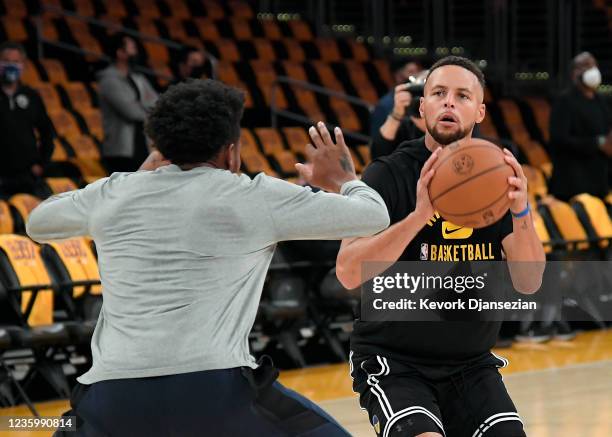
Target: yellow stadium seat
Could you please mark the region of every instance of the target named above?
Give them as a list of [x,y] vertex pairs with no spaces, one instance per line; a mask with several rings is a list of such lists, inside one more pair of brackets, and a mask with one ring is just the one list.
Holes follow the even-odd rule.
[[58,111],[62,109],[62,103],[56,88],[53,84],[44,82],[40,82],[32,85],[32,87],[38,92],[42,99],[48,112],[54,112]]
[[360,43],[352,39],[349,39],[348,42],[352,50],[353,56],[353,60],[361,62],[365,62],[370,60],[370,55],[366,46],[362,43]]
[[24,223],[26,222],[28,218],[31,211],[37,206],[41,203],[41,199],[40,199],[35,196],[28,194],[23,193],[14,195],[9,199],[9,203],[14,206],[19,213]]
[[215,22],[209,17],[195,17],[192,21],[196,26],[199,32],[202,39],[210,41],[216,41],[221,38]]
[[328,62],[337,62],[341,60],[341,55],[335,39],[327,38],[318,38],[314,41],[318,49],[322,60]]
[[304,149],[307,144],[311,143],[311,140],[305,129],[301,127],[286,127],[282,129],[284,134],[287,139],[288,144],[291,150],[295,153],[305,154]]
[[371,150],[369,146],[367,145],[359,145],[357,148],[358,151],[363,160],[364,164],[367,166],[371,161]]
[[191,12],[183,0],[171,0],[167,2],[173,17],[180,19],[189,19],[191,16]]
[[51,281],[40,255],[38,246],[26,237],[10,234],[0,235],[0,251],[8,261],[8,267],[4,261],[2,267],[5,271],[10,267],[13,271],[16,281],[12,284],[5,284],[8,288],[13,288],[12,292],[23,291],[20,296],[20,304],[23,315],[29,326],[36,326],[51,325],[53,321],[54,296],[51,287]]
[[18,42],[22,42],[28,39],[28,35],[25,27],[23,23],[21,18],[9,16],[4,16],[1,20],[5,32],[7,36],[10,40]]
[[7,14],[7,18],[14,20],[17,18],[24,18],[28,16],[28,11],[26,6],[26,2],[22,0],[3,0],[5,10]]
[[316,71],[324,87],[329,88],[335,91],[344,92],[344,89],[341,83],[337,78],[335,74],[330,65],[322,61],[312,61],[311,64]]
[[261,25],[262,25],[265,37],[268,40],[279,40],[283,38],[282,33],[279,27],[277,22],[274,20],[267,19],[265,20],[260,20]]
[[251,131],[246,128],[241,128],[241,158],[249,173],[254,174],[263,172],[271,176],[277,176],[277,174],[270,166],[266,158],[260,152],[255,138]]
[[51,159],[51,161],[66,161],[68,158],[66,151],[59,138],[55,137],[57,138],[54,138],[54,148],[53,153]]
[[32,61],[28,59],[26,59],[22,76],[22,82],[27,85],[34,86],[41,83],[40,75],[36,67]]
[[300,41],[309,41],[313,40],[313,34],[311,29],[309,25],[305,21],[297,20],[292,20],[288,23],[294,38]]
[[120,18],[127,16],[127,12],[124,5],[122,0],[106,0],[105,5],[108,17],[109,16]]
[[212,0],[203,0],[204,7],[206,8],[206,16],[214,20],[217,20],[225,18],[225,13],[222,7],[216,1]]
[[388,62],[383,60],[374,60],[372,63],[376,69],[378,73],[379,78],[386,84],[388,89],[391,89],[395,84]]
[[59,61],[55,59],[41,59],[40,62],[47,74],[51,83],[60,84],[64,84],[69,81],[64,68],[63,64]]
[[14,220],[11,213],[10,206],[6,201],[0,199],[0,234],[9,234],[14,232]]
[[61,109],[49,110],[49,116],[54,126],[57,133],[63,137],[68,138],[75,137],[81,135],[81,131],[78,124],[71,113],[64,109],[59,108]]
[[252,40],[258,55],[258,59],[265,61],[273,61],[277,58],[273,47],[271,43],[266,39],[260,38],[256,38]]
[[88,129],[91,135],[97,139],[98,141],[102,141],[104,137],[103,123],[101,114],[99,110],[95,108],[91,108],[93,109],[80,113],[84,119]]
[[543,219],[536,209],[534,208],[531,213],[535,229],[538,236],[543,245],[545,253],[552,253],[552,248],[550,244],[550,235]]
[[82,297],[87,290],[89,294],[96,295],[100,295],[102,291],[100,283],[100,276],[97,263],[88,241],[84,238],[74,238],[57,242],[53,242],[48,244],[55,252],[65,269],[68,277],[62,278],[68,286],[73,285],[72,290],[72,297],[76,299]]
[[73,108],[82,113],[92,109],[93,107],[90,95],[85,86],[82,82],[69,82],[63,85],[63,87],[66,92],[71,103]]
[[141,17],[155,18],[159,18],[161,15],[156,3],[149,0],[133,0],[138,10]]
[[156,25],[154,21],[151,17],[147,16],[141,16],[143,15],[133,18],[136,24],[139,31],[146,36],[159,37],[159,32]]
[[73,0],[76,8],[77,14],[84,16],[90,16],[90,17],[95,15],[95,10],[91,1],[92,0]]
[[91,176],[97,177],[99,178],[107,176],[107,172],[98,160],[87,158],[80,158],[70,158],[69,161],[76,166],[84,177]]
[[284,175],[291,175],[296,173],[295,166],[297,162],[294,154],[284,148],[283,142],[279,133],[276,129],[270,128],[256,128],[255,132],[259,139],[265,154],[274,157],[281,169]]
[[277,151],[285,150],[282,140],[277,130],[272,128],[254,128],[255,133],[259,139],[259,141],[262,146],[264,153],[270,155]]
[[548,189],[547,185],[546,180],[542,171],[534,167],[527,165],[522,165],[523,171],[527,179],[528,183],[528,191],[530,195],[537,199],[538,198],[545,197],[548,193]]
[[[189,38],[184,25],[183,19],[190,17],[188,16],[178,16],[175,10],[173,8],[173,16],[164,18],[164,23],[168,31],[170,37],[174,40],[181,41],[185,39]],[[182,2],[176,2],[182,4]]]
[[378,94],[370,81],[362,64],[353,60],[346,60],[345,64],[349,74],[350,79],[358,93],[359,97],[372,105],[376,105],[379,99]]
[[330,98],[330,105],[336,114],[340,126],[341,126],[348,131],[359,132],[361,129],[361,123],[355,112],[349,103],[343,100],[336,98]]
[[92,138],[88,135],[82,134],[66,137],[66,139],[69,143],[73,149],[77,158],[100,160],[100,152],[97,146]]
[[540,203],[550,220],[548,228],[553,228],[565,244],[566,249],[570,251],[577,250],[587,250],[591,247],[588,241],[588,236],[585,230],[571,206],[567,203],[561,201],[550,196],[541,200]]
[[227,61],[233,62],[237,62],[241,60],[241,57],[237,47],[234,41],[229,39],[218,39],[215,43],[221,55],[221,59]]
[[234,37],[238,40],[249,40],[253,38],[253,35],[250,28],[249,21],[243,18],[233,18],[229,21],[233,30]]
[[493,139],[499,139],[499,135],[495,126],[492,121],[490,114],[486,111],[484,120],[478,125],[483,136]]
[[306,60],[306,56],[304,50],[297,40],[293,39],[284,38],[282,41],[286,48],[290,60],[296,62],[303,62]]
[[143,45],[147,54],[148,59],[151,61],[161,62],[167,64],[169,63],[170,59],[168,49],[166,46],[160,43],[144,41]]
[[542,98],[532,97],[524,98],[530,106],[534,114],[535,119],[538,127],[545,141],[548,142],[550,141],[550,133],[549,129],[550,115],[551,111],[550,104],[546,100]]
[[573,197],[571,203],[578,217],[592,239],[600,239],[600,247],[605,248],[609,247],[612,236],[612,223],[605,204],[602,200],[589,194],[584,193]]
[[359,156],[355,149],[351,148],[349,148],[353,162],[355,169],[355,170],[357,174],[361,174],[363,170],[363,166],[359,158]]
[[77,185],[69,178],[61,177],[55,177],[51,178],[47,178],[44,180],[54,194],[57,194],[65,192],[72,191],[78,189]]
[[234,0],[229,2],[229,5],[233,16],[242,18],[246,19],[250,19],[254,17],[253,11],[251,7],[248,2],[242,1],[238,1]]

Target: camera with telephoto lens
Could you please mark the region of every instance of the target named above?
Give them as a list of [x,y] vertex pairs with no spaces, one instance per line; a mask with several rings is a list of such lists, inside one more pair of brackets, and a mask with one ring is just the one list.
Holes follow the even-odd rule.
[[424,92],[425,80],[426,74],[421,73],[416,77],[411,75],[406,83],[406,91],[410,92],[412,96],[412,101],[410,105],[406,107],[406,114],[411,114],[418,115],[418,110],[420,97],[424,97]]

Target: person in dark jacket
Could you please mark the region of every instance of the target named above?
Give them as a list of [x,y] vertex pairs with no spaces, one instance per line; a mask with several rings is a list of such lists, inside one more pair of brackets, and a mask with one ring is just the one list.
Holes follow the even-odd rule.
[[602,198],[606,196],[609,190],[608,172],[610,159],[612,155],[612,123],[611,112],[603,98],[595,92],[601,81],[601,74],[597,66],[597,62],[593,55],[584,51],[572,60],[572,77],[573,85],[559,96],[552,108],[550,126],[550,130],[553,170],[550,188],[551,193],[558,198],[565,201],[580,193],[587,193]]
[[373,138],[384,123],[388,116],[393,110],[395,105],[396,90],[397,86],[407,83],[411,77],[417,77],[423,70],[423,66],[420,60],[408,58],[398,58],[392,60],[390,64],[391,69],[395,83],[395,88],[391,90],[380,99],[371,115],[370,122],[370,134]]
[[26,54],[24,49],[19,43],[5,42],[0,47],[0,131],[2,135],[0,142],[3,157],[0,161],[0,195],[7,196],[22,192],[42,195],[44,191],[42,179],[53,152],[53,142],[54,130],[43,102],[37,91],[22,84],[20,80],[23,71]]

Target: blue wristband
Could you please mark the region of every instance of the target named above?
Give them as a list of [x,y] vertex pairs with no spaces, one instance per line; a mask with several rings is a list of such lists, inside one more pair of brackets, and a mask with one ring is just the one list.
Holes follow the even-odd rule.
[[526,208],[522,211],[516,214],[510,210],[512,217],[517,218],[521,218],[529,214],[530,210],[530,205],[528,201],[527,204]]

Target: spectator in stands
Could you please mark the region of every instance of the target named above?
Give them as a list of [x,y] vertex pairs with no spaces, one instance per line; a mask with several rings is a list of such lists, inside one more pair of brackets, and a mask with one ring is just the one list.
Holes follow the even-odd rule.
[[42,179],[53,152],[53,127],[41,98],[35,90],[22,84],[20,80],[23,71],[26,54],[24,49],[19,43],[5,42],[0,47],[0,79],[2,92],[0,92],[0,133],[2,131],[0,169],[0,195],[8,196],[20,192],[31,193],[42,197],[46,191]]
[[204,52],[196,47],[188,46],[181,51],[178,67],[178,75],[174,82],[177,83],[184,81],[190,78],[195,79],[200,79],[206,77],[211,77],[211,69],[210,63],[208,63]]
[[601,82],[601,76],[595,57],[586,51],[574,57],[571,66],[572,87],[558,97],[552,108],[550,124],[550,131],[553,171],[549,191],[558,198],[565,201],[577,194],[588,193],[601,198],[605,197],[609,190],[608,170],[609,160],[612,155],[612,120],[610,111],[602,97],[598,95],[596,91]]
[[391,154],[401,142],[415,139],[424,135],[426,128],[424,124],[424,120],[420,117],[418,109],[419,103],[419,99],[423,94],[423,89],[427,70],[424,70],[407,82],[401,83],[395,87],[393,99],[393,108],[380,128],[376,131],[372,133],[371,154],[372,159]]
[[404,57],[391,60],[391,69],[395,83],[395,87],[385,95],[380,100],[376,106],[371,116],[370,131],[372,138],[375,134],[379,130],[394,107],[395,88],[399,85],[407,83],[411,76],[416,78],[423,70],[423,64],[418,60]]
[[144,121],[148,111],[154,104],[158,96],[148,80],[141,74],[135,72],[133,68],[138,60],[138,48],[134,39],[124,34],[116,34],[111,39],[110,48],[114,63],[98,73],[100,105],[103,118],[104,136],[102,151],[105,166],[110,173],[117,171],[135,171],[149,154],[146,137],[144,133]]

